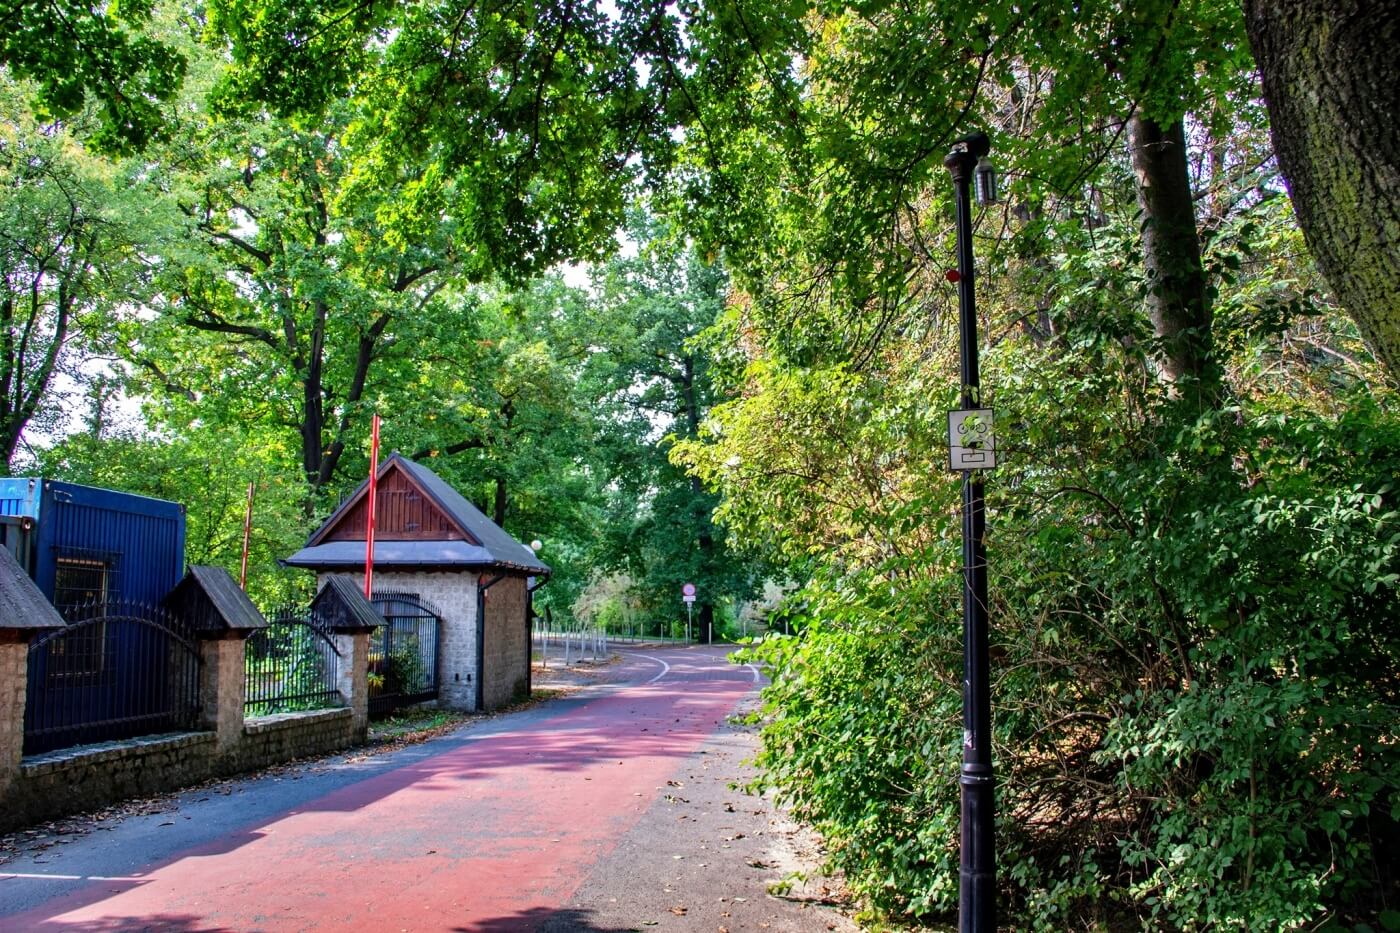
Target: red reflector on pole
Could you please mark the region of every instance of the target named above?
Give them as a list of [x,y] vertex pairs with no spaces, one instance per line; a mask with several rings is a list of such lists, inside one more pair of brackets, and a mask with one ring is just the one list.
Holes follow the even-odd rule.
[[956,269],[950,269],[945,272],[945,277],[948,282],[956,284],[961,280],[961,273]]
[[364,592],[366,599],[371,599],[377,489],[377,481],[380,428],[380,418],[376,413],[372,419],[371,456],[368,495]]

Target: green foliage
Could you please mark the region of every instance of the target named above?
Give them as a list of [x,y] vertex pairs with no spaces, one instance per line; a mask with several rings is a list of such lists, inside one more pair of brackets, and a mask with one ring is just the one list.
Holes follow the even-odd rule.
[[1120,792],[1161,797],[1147,809],[1153,832],[1122,841],[1123,861],[1141,871],[1130,892],[1153,910],[1185,927],[1208,919],[1291,929],[1338,905],[1364,905],[1387,871],[1395,834],[1400,766],[1393,739],[1400,685],[1395,675],[1400,639],[1390,623],[1400,612],[1400,521],[1394,478],[1400,463],[1400,424],[1363,399],[1338,418],[1319,418],[1304,412],[1228,412],[1213,421],[1189,426],[1174,439],[1172,468],[1125,471],[1102,490],[1141,523],[1139,533],[1121,540],[1104,571],[1112,589],[1148,604],[1155,592],[1162,608],[1149,634],[1176,652],[1180,686],[1133,690],[1107,731],[1097,757],[1115,768]]
[[[766,3],[736,13],[703,6],[689,25],[699,51],[691,90],[698,114],[682,145],[682,159],[694,170],[673,175],[671,191],[708,241],[723,245],[727,259],[761,312],[750,322],[771,349],[803,364],[846,347],[857,361],[902,321],[905,308],[946,305],[943,269],[934,261],[950,215],[942,157],[955,137],[971,129],[987,129],[1013,212],[986,217],[989,226],[1007,225],[1012,215],[1038,224],[1093,214],[1102,165],[1119,151],[1123,126],[1136,108],[1165,125],[1187,113],[1219,115],[1222,133],[1241,137],[1240,162],[1249,161],[1247,126],[1258,125],[1258,111],[1239,104],[1248,95],[1250,69],[1239,5],[1223,0],[1092,1],[1069,13],[1059,4],[933,2],[852,4]],[[1033,231],[1018,244],[1024,259],[1040,240]]]
[[[622,3],[611,14],[593,6],[568,3],[488,3],[463,6],[438,0],[380,5],[314,0],[220,0],[210,5],[210,34],[229,43],[234,66],[215,95],[225,109],[240,112],[266,106],[283,116],[312,119],[347,98],[363,113],[351,135],[366,152],[360,181],[370,190],[401,183],[441,185],[441,203],[460,223],[473,267],[481,276],[498,272],[516,280],[543,271],[558,260],[601,257],[612,245],[629,186],[639,171],[628,156],[669,148],[666,94],[677,74],[666,53],[680,57],[675,21],[658,3]],[[436,214],[437,204],[400,203],[390,224],[410,242],[412,225]],[[644,82],[636,62],[654,56],[657,60]]]
[[771,635],[741,658],[763,662],[774,682],[764,693],[766,720],[758,762],[770,783],[797,816],[814,824],[825,838],[831,859],[845,871],[854,888],[877,906],[922,914],[956,903],[957,784],[954,768],[960,746],[960,700],[954,668],[958,642],[951,628],[940,633],[920,628],[908,608],[921,596],[833,580],[809,586],[803,637]]
[[248,590],[255,603],[264,606],[284,605],[305,596],[311,581],[303,574],[281,568],[276,561],[302,547],[311,528],[302,512],[304,486],[286,467],[288,450],[279,447],[276,439],[254,429],[245,433],[214,429],[197,429],[182,435],[151,437],[128,426],[74,434],[39,453],[37,469],[42,475],[176,501],[186,505],[186,558],[189,563],[221,565],[237,579],[240,571],[244,517],[248,483],[257,483],[250,540]]
[[[1010,924],[1031,928],[1285,928],[1373,920],[1394,889],[1397,618],[1396,418],[1393,399],[1374,395],[1375,366],[1321,289],[1269,166],[1269,147],[1236,5],[1222,2],[1124,4],[1108,0],[1065,11],[1050,4],[764,5],[741,19],[706,8],[692,26],[705,57],[693,85],[704,131],[688,133],[674,194],[711,243],[721,244],[744,290],[712,333],[727,392],[699,439],[678,444],[676,456],[724,495],[717,512],[740,544],[768,548],[804,586],[783,608],[801,637],[767,639],[753,653],[772,669],[762,763],[768,781],[826,833],[834,858],[879,912],[937,917],[953,910],[959,708],[957,484],[940,468],[957,387],[947,181],[940,158],[957,132],[988,129],[1008,203],[976,216],[984,400],[996,408],[1002,460],[988,493],[999,805],[998,852]],[[1214,319],[1210,334],[1227,386],[1214,409],[1180,399],[1155,362],[1167,334],[1146,313],[1158,286],[1144,259],[1143,231],[1161,220],[1142,211],[1120,134],[1135,110],[1156,121],[1184,120],[1194,216]]]
[[400,187],[371,194],[352,192],[353,155],[342,139],[350,115],[341,109],[305,129],[266,118],[210,126],[197,111],[184,119],[188,133],[163,151],[153,185],[181,218],[163,231],[157,244],[156,293],[147,304],[157,315],[137,318],[123,329],[123,355],[131,363],[136,391],[166,397],[159,421],[179,431],[192,422],[280,424],[295,438],[310,501],[340,478],[339,461],[354,437],[364,436],[375,398],[390,374],[399,379],[453,323],[451,308],[435,300],[457,268],[450,249],[451,224],[418,230],[411,245],[393,242],[379,217],[388,206],[409,195]]
[[[1155,928],[1300,928],[1320,918],[1367,917],[1376,891],[1394,882],[1400,765],[1395,736],[1400,664],[1400,501],[1393,481],[1400,467],[1400,418],[1361,395],[1334,416],[1272,402],[1242,405],[1198,418],[1130,421],[1136,400],[1087,353],[1048,360],[1008,343],[987,362],[999,385],[998,415],[1016,428],[1016,459],[988,488],[1000,853],[1013,921],[1044,930],[1128,920]],[[827,836],[834,859],[875,906],[890,912],[939,915],[955,908],[960,652],[953,531],[945,520],[954,492],[946,480],[928,489],[920,505],[931,528],[927,550],[832,564],[793,599],[803,617],[802,638],[771,637],[752,652],[770,668],[762,765],[770,782]],[[767,485],[749,487],[730,475],[728,487],[754,520],[798,527],[786,513],[752,509]],[[867,499],[871,525],[890,523],[899,507]],[[809,486],[772,494],[825,508]],[[908,423],[920,414],[897,405],[884,416]]]
[[0,74],[0,336],[0,458],[9,466],[30,423],[41,432],[61,425],[67,412],[54,386],[81,384],[87,380],[81,364],[87,356],[109,352],[117,305],[142,294],[142,259],[138,251],[156,211],[129,190],[138,166],[96,158],[81,148],[81,128],[44,127],[26,105],[26,87]]
[[82,112],[90,99],[97,102],[99,123],[88,139],[99,149],[117,152],[138,150],[162,133],[165,119],[159,104],[173,97],[180,88],[187,64],[183,54],[148,30],[154,4],[149,0],[137,0],[99,5],[79,0],[28,0],[11,4],[0,33],[0,61],[14,76],[33,81],[33,99],[45,120],[66,120]]
[[333,647],[318,634],[297,622],[274,619],[273,623],[248,638],[245,651],[246,715],[259,716],[313,709],[338,705],[341,699],[335,690],[328,659],[335,657]]
[[716,398],[711,347],[698,338],[722,313],[728,281],[722,266],[707,260],[673,227],[640,209],[633,212],[628,232],[636,254],[618,256],[594,273],[596,294],[580,323],[593,347],[581,380],[594,401],[600,466],[610,480],[605,535],[593,558],[603,567],[628,573],[631,598],[649,619],[685,618],[679,592],[686,581],[697,586],[696,620],[702,628],[717,621],[715,613],[724,603],[748,597],[763,570],[762,560],[731,548],[724,528],[712,520],[719,498],[669,459],[672,448],[696,437]]
[[384,679],[383,690],[389,693],[400,693],[418,689],[423,681],[424,667],[422,659],[416,646],[409,646],[395,652],[386,660],[383,675]]

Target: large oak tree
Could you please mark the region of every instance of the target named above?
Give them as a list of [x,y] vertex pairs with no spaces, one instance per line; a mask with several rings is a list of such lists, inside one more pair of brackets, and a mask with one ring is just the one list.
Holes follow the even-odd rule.
[[1400,69],[1394,64],[1400,43],[1400,21],[1391,5],[1370,0],[1245,0],[1249,38],[1262,75],[1275,148],[1300,223],[1309,246],[1341,303],[1351,314],[1393,380],[1400,381],[1400,124],[1397,120],[1400,97]]

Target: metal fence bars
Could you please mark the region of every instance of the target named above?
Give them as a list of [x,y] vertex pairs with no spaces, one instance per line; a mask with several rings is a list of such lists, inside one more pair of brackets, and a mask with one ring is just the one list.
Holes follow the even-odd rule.
[[339,655],[332,634],[305,608],[285,607],[273,615],[269,625],[251,634],[245,642],[245,715],[255,716],[314,709],[340,705],[343,700],[338,689]]
[[81,607],[64,607],[68,626],[42,634],[29,648],[27,693],[24,722],[24,754],[34,754],[78,745],[197,728],[200,716],[200,652],[185,623],[157,607],[104,601]]
[[403,591],[383,591],[373,593],[371,601],[386,621],[371,633],[368,656],[369,712],[372,716],[384,715],[402,706],[434,700],[438,697],[438,649],[441,614],[417,594]]

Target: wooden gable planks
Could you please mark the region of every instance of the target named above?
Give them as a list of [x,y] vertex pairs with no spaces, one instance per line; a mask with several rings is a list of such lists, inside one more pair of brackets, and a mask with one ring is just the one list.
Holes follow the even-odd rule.
[[[474,540],[447,516],[396,462],[392,462],[377,484],[376,540],[384,541],[399,540]],[[322,537],[322,541],[365,541],[368,500],[367,494],[363,494],[340,515],[334,526]]]

